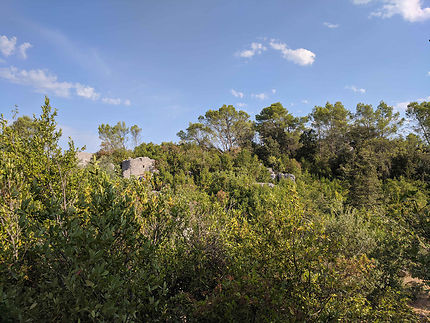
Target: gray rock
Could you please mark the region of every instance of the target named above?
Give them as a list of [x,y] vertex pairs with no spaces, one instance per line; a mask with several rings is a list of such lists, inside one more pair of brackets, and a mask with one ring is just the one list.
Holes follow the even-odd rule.
[[278,173],[277,176],[278,180],[285,179],[286,179],[290,180],[295,181],[295,175],[287,173]]
[[93,157],[94,154],[86,152],[78,152],[77,151],[76,156],[78,160],[78,166],[80,167],[84,167],[86,166],[92,161]]
[[122,173],[123,177],[128,178],[132,176],[139,177],[143,176],[147,172],[154,173],[158,172],[155,167],[155,160],[151,159],[147,157],[139,157],[137,158],[124,160],[121,164]]
[[105,168],[107,172],[109,172],[113,173],[115,170],[115,165],[111,162],[110,162],[106,164]]
[[267,168],[270,174],[270,176],[272,180],[276,179],[277,175],[276,174],[273,170],[272,168]]

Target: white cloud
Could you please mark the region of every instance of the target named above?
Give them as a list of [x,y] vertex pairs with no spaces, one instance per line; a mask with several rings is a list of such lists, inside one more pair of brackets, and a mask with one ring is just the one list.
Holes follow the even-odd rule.
[[328,22],[324,22],[323,25],[331,29],[338,28],[339,26],[339,24],[333,24]]
[[14,51],[16,46],[17,38],[15,37],[11,37],[9,40],[7,36],[2,35],[1,37],[0,35],[0,50],[5,57],[10,56]]
[[25,59],[27,58],[27,54],[26,53],[27,49],[31,48],[33,46],[30,43],[26,42],[22,44],[19,47],[19,51],[20,53],[22,58]]
[[[389,18],[395,15],[401,15],[406,21],[413,22],[423,21],[429,19],[430,19],[430,7],[423,7],[423,0],[374,0],[374,2],[378,2],[382,4],[380,8],[372,12],[370,16],[374,16],[384,18]],[[353,0],[353,4],[367,4],[372,0]]]
[[97,100],[100,96],[100,94],[96,92],[94,88],[89,86],[81,85],[80,83],[76,83],[75,86],[77,95],[85,98],[93,100]]
[[412,102],[416,102],[420,103],[424,101],[430,101],[430,96],[427,97],[421,98],[420,98],[413,100],[403,102],[399,102],[394,105],[394,110],[400,112],[404,112],[407,110],[407,106]]
[[409,102],[401,102],[397,103],[394,107],[394,111],[403,112],[401,111],[406,111],[407,107],[407,105],[411,102],[407,101]]
[[119,98],[102,98],[102,102],[109,104],[116,105],[122,104],[121,103],[121,99]]
[[255,98],[262,100],[266,99],[269,97],[264,93],[260,93],[258,94],[253,94],[251,95],[254,99]]
[[273,89],[271,90],[273,95],[274,94],[276,93],[276,89]]
[[[10,40],[7,36],[3,35],[1,36],[0,37],[0,52],[6,57],[7,57],[11,55],[16,51],[17,47],[17,39],[15,36],[10,38]],[[24,59],[28,58],[26,53],[27,49],[31,48],[32,46],[29,42],[25,42],[18,46],[18,51],[22,58]]]
[[236,102],[236,106],[239,108],[243,108],[247,106],[247,104],[242,102],[238,102],[237,104]]
[[239,91],[237,91],[233,89],[231,89],[231,94],[236,97],[241,98],[243,98],[244,97],[244,93]]
[[102,98],[102,102],[107,103],[105,104],[118,105],[122,104],[126,105],[130,105],[131,104],[130,100],[124,100],[124,101],[119,98],[112,98],[104,97],[106,98]]
[[429,76],[430,76],[430,71],[426,74]]
[[70,89],[74,87],[73,83],[67,82],[59,82],[57,76],[52,74],[47,71],[39,69],[35,70],[20,70],[13,66],[11,66],[7,68],[0,68],[0,77],[5,79],[13,83],[18,84],[29,86],[33,87],[37,92],[48,93],[46,92],[53,93],[58,96],[65,97],[70,96]]
[[301,101],[303,104],[307,104],[310,102],[306,99],[305,99]]
[[[11,65],[10,67],[0,68],[0,77],[7,80],[12,83],[33,87],[32,88],[37,92],[45,94],[53,94],[60,97],[70,97],[72,94],[86,99],[97,100],[100,98],[100,94],[93,87],[77,83],[59,81],[57,76],[46,70],[38,69],[29,70],[19,69]],[[102,102],[110,104],[119,104],[130,105],[131,103],[129,99],[124,100],[111,98],[103,98]]]
[[316,54],[308,50],[303,48],[295,49],[289,49],[286,44],[273,39],[270,41],[270,45],[272,48],[281,52],[283,57],[284,58],[297,64],[302,66],[307,65],[312,65],[315,60]]
[[352,85],[350,86],[345,86],[345,89],[347,89],[351,90],[356,93],[361,93],[363,94],[367,91],[363,88],[357,88],[356,86]]
[[237,56],[245,58],[250,58],[257,54],[261,54],[262,52],[267,50],[267,49],[262,43],[258,43],[254,42],[252,43],[251,44],[251,48],[246,50],[240,51],[237,53],[236,54]]

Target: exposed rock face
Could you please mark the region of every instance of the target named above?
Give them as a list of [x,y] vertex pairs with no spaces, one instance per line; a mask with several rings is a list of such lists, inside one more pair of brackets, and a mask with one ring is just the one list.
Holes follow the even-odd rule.
[[93,157],[94,154],[86,152],[78,152],[77,151],[76,156],[78,160],[78,166],[80,167],[84,167],[88,165],[91,161]]
[[277,176],[275,172],[274,172],[272,168],[268,168],[268,170],[270,174],[271,179],[274,180],[275,180]]
[[277,176],[278,180],[285,179],[286,179],[290,180],[295,181],[295,175],[287,173],[278,173]]
[[155,165],[155,160],[151,159],[147,157],[137,157],[139,158],[124,160],[121,164],[122,174],[124,178],[129,178],[132,176],[139,177],[143,176],[146,172],[155,173],[157,172]]
[[270,176],[272,180],[276,180],[277,179],[278,181],[282,179],[286,179],[290,180],[295,181],[295,175],[288,173],[277,173],[271,168],[267,168],[270,174]]

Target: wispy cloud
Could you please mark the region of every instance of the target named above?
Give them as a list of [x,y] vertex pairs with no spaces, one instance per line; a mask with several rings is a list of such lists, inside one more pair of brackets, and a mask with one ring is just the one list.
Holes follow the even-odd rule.
[[57,76],[52,74],[45,70],[38,69],[34,70],[20,70],[13,66],[5,68],[0,68],[0,77],[9,81],[16,84],[24,85],[32,87],[38,92],[45,93],[52,93],[58,96],[63,97],[70,97],[70,90],[75,86],[69,82],[59,82]]
[[116,105],[120,105],[122,104],[127,106],[131,105],[131,101],[127,99],[125,100],[123,100],[119,98],[114,98],[104,97],[103,99],[102,97],[102,102],[103,102],[107,104]]
[[425,20],[430,19],[430,7],[423,7],[423,0],[353,0],[353,3],[358,5],[365,4],[372,2],[381,4],[381,6],[369,15],[384,18],[389,18],[395,15],[399,15],[403,17],[404,20],[411,22],[416,22]]
[[3,55],[4,57],[8,57],[14,53],[18,50],[19,53],[23,59],[26,59],[27,57],[26,51],[33,46],[30,43],[26,42],[23,43],[17,47],[17,37],[14,36],[9,39],[7,36],[3,35],[1,36],[0,37],[0,51]]
[[231,94],[236,97],[241,98],[243,98],[244,97],[244,93],[239,91],[237,91],[233,89],[231,89]]
[[267,50],[267,49],[262,43],[252,42],[249,49],[247,49],[237,52],[236,55],[243,58],[250,58],[257,54],[261,54],[262,52]]
[[413,102],[411,101],[407,101],[403,102],[399,102],[394,105],[394,110],[400,112],[406,111],[407,107],[410,102]]
[[335,24],[327,22],[324,22],[323,25],[331,29],[334,29],[339,27],[339,24]]
[[0,50],[5,57],[10,56],[14,51],[16,46],[17,38],[15,37],[11,37],[9,40],[7,36],[2,35],[1,37],[0,35]]
[[292,49],[288,48],[287,44],[276,40],[272,39],[269,44],[273,49],[281,52],[284,59],[291,61],[296,64],[304,66],[313,64],[315,60],[316,54],[306,49],[302,48],[296,49]]
[[351,86],[345,86],[345,89],[351,90],[356,93],[361,93],[363,94],[367,91],[363,88],[359,88],[353,85],[349,85]]
[[106,98],[102,98],[102,102],[113,105],[117,105],[121,104],[121,99],[119,98],[110,98],[104,97]]
[[284,58],[296,64],[304,66],[305,65],[312,65],[316,58],[316,54],[309,50],[302,48],[294,49],[288,48],[287,44],[272,38],[267,44],[267,38],[264,38],[264,43],[257,43],[255,42],[251,43],[250,49],[243,50],[235,53],[235,55],[244,58],[250,58],[257,54],[261,54],[268,49],[268,47],[276,51],[280,51],[283,57]]
[[22,58],[25,59],[27,58],[27,54],[26,51],[33,46],[29,43],[27,42],[24,43],[19,46],[19,52]]
[[100,94],[96,92],[94,88],[89,86],[81,85],[80,83],[76,83],[75,86],[77,95],[85,98],[93,100],[97,100],[100,96]]
[[273,89],[271,90],[272,94],[274,94],[278,91],[275,89]]
[[268,95],[264,93],[259,93],[257,94],[251,94],[251,97],[256,98],[262,100],[264,100],[268,98]]
[[305,99],[301,101],[303,104],[307,104],[310,102],[306,99]]
[[394,110],[399,112],[403,112],[407,110],[407,106],[412,102],[416,102],[420,103],[424,101],[430,101],[430,96],[427,97],[421,98],[420,98],[413,100],[401,102],[396,103],[394,106]]
[[237,104],[236,102],[236,106],[239,108],[243,108],[247,106],[247,104],[242,102],[238,102]]
[[[74,95],[95,101],[99,99],[101,95],[96,91],[94,87],[73,82],[59,81],[57,76],[49,71],[41,69],[30,69],[32,70],[19,69],[11,65],[10,67],[0,68],[0,77],[12,83],[18,84],[31,87],[37,92],[47,94],[53,94],[60,97],[70,97]],[[102,102],[110,104],[120,104],[129,105],[131,104],[130,100],[112,99],[103,98]]]

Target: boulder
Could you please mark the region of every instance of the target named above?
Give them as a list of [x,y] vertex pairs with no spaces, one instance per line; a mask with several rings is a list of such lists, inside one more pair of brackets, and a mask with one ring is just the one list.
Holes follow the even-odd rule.
[[270,174],[271,179],[274,180],[275,180],[277,176],[275,172],[274,172],[272,168],[267,168]]
[[147,157],[137,157],[139,158],[125,160],[121,163],[122,175],[125,178],[130,178],[131,176],[140,177],[144,176],[144,174],[148,172],[152,173],[156,173],[157,171],[155,167],[155,160]]
[[292,180],[290,181],[295,181],[295,175],[287,173],[278,173],[277,176],[278,180],[285,179]]
[[85,167],[92,161],[93,157],[94,154],[86,152],[77,152],[76,155],[76,157],[78,161],[78,166],[81,167]]

